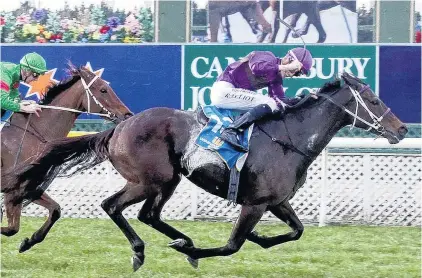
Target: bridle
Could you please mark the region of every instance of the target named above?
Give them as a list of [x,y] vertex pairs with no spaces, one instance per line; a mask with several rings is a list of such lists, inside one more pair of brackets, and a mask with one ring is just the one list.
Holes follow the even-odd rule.
[[[367,90],[370,89],[370,85],[365,85],[358,91],[354,89],[349,85],[349,87],[352,97],[347,103],[349,103],[354,98],[356,102],[356,108],[354,113],[348,109],[343,105],[337,103],[332,97],[325,94],[321,94],[317,92],[314,94],[325,98],[347,113],[353,117],[353,122],[350,129],[354,128],[357,120],[358,120],[366,124],[368,127],[367,131],[374,130],[380,135],[384,135],[386,131],[384,126],[381,123],[385,116],[391,112],[391,109],[389,108],[379,117],[377,116],[368,108],[361,95],[363,93]],[[367,121],[358,115],[359,105],[368,113],[371,118],[373,122],[372,123]]]
[[[100,76],[96,75],[87,85],[83,77],[80,76],[83,87],[86,94],[88,105],[87,111],[82,111],[75,109],[64,107],[45,105],[38,105],[39,107],[44,108],[71,112],[102,116],[102,117],[106,117],[110,119],[113,119],[114,114],[104,107],[101,103],[93,94],[90,89],[90,88],[99,77]],[[16,166],[22,149],[23,142],[27,132],[28,132],[28,128],[32,113],[30,114],[27,120],[25,129],[13,124],[10,124],[24,131],[15,160],[14,167]],[[106,114],[102,113],[97,113],[91,112],[91,97],[98,106],[100,106],[104,111],[108,112]],[[35,136],[43,143],[47,142],[43,136],[31,125],[35,132],[29,132],[30,134]]]
[[[361,95],[363,93],[371,87],[369,85],[365,85],[358,91],[354,89],[349,85],[352,97],[346,103],[346,105],[355,98],[356,101],[356,107],[355,112],[350,111],[345,105],[340,104],[336,101],[329,95],[322,93],[315,92],[314,94],[320,97],[322,97],[328,100],[341,109],[353,117],[353,123],[351,126],[351,130],[355,127],[357,119],[358,120],[366,124],[368,127],[367,131],[374,129],[378,134],[380,136],[384,135],[386,131],[385,127],[381,123],[385,116],[391,112],[391,109],[389,108],[379,117],[374,114],[367,106],[364,101]],[[278,139],[272,136],[267,132],[260,126],[257,127],[265,134],[274,142],[282,146],[283,147],[288,148],[301,155],[309,159],[312,159],[312,157],[318,155],[317,153],[308,154],[309,150],[306,152],[301,150],[296,147],[290,137],[288,129],[286,124],[283,119],[284,124],[286,131],[287,138],[286,142],[283,140]],[[363,107],[367,112],[370,116],[373,122],[371,123],[362,118],[358,114],[359,105]]]
[[[39,107],[44,108],[56,110],[60,110],[65,111],[77,113],[95,115],[105,117],[112,119],[115,115],[112,113],[107,109],[102,104],[94,95],[91,91],[90,88],[99,77],[98,75],[94,75],[96,76],[87,84],[83,77],[81,75],[81,82],[84,88],[85,94],[86,92],[87,102],[88,104],[87,111],[82,111],[75,109],[64,107],[45,105],[39,105]],[[106,113],[99,113],[91,112],[91,98],[93,99],[96,104],[102,108]]]

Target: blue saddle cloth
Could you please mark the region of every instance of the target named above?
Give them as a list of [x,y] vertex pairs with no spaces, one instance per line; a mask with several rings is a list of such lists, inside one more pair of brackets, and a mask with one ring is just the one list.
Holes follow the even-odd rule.
[[14,112],[7,110],[2,110],[1,122],[5,122],[9,120],[13,114]]
[[[205,126],[197,137],[196,144],[206,149],[215,151],[220,156],[230,170],[235,166],[240,171],[244,163],[247,156],[247,153],[237,151],[233,146],[220,138],[221,131],[228,126],[238,114],[238,112],[231,110],[218,108],[214,106],[211,105],[207,106],[203,106],[202,108],[205,115],[209,120],[206,126]],[[242,145],[247,149],[249,149],[249,140],[253,129],[253,125],[244,131],[239,138]]]

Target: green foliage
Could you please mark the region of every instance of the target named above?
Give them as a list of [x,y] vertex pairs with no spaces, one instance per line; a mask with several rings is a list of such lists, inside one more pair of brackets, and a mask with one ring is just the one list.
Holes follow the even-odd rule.
[[53,11],[52,11],[48,13],[46,24],[47,29],[51,31],[52,32],[56,33],[61,29],[60,24],[60,17],[58,13]]
[[103,10],[99,7],[94,7],[91,11],[90,22],[91,24],[96,25],[100,25],[104,24],[105,19],[105,15]]
[[141,8],[139,11],[138,16],[137,16],[141,26],[141,28],[143,31],[143,37],[145,41],[150,41],[151,43],[154,39],[154,33],[153,16],[152,12],[150,8]]

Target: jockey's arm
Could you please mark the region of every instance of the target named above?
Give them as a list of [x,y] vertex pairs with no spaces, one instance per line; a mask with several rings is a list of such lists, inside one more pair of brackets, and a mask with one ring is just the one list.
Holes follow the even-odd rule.
[[272,53],[268,52],[253,52],[253,54],[250,54],[249,62],[249,66],[252,72],[256,76],[266,76],[268,81],[271,82],[277,77],[279,69],[278,60]]
[[281,82],[273,82],[275,83],[270,83],[268,87],[268,93],[270,97],[275,98],[275,97],[281,100],[285,98],[285,95],[284,90],[282,86]]
[[276,101],[278,107],[281,108],[285,106],[283,102],[286,100],[285,93],[282,85],[281,82],[273,82],[275,83],[270,83],[268,87],[268,95]]
[[1,100],[0,105],[1,109],[17,112],[21,110],[20,103],[20,96],[19,91],[15,88],[13,88],[11,83],[8,79],[6,75],[1,76]]

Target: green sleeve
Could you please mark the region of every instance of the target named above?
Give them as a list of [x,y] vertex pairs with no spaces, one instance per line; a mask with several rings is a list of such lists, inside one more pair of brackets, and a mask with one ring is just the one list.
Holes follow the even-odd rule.
[[15,112],[16,112],[20,111],[19,96],[18,94],[17,97],[11,93],[9,93],[3,90],[1,90],[1,96],[0,105],[1,109],[8,110]]
[[0,105],[1,109],[7,110],[11,111],[16,112],[20,111],[20,104],[19,106],[20,98],[19,91],[15,88],[13,88],[13,79],[11,75],[11,71],[6,70],[2,63],[1,68],[0,77],[0,88],[1,92]]

